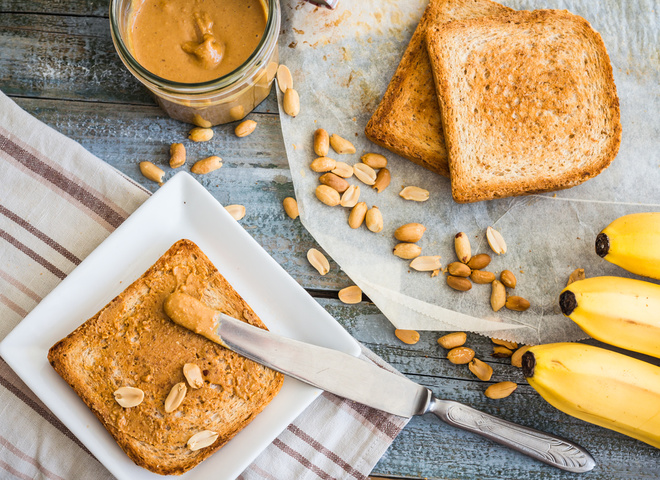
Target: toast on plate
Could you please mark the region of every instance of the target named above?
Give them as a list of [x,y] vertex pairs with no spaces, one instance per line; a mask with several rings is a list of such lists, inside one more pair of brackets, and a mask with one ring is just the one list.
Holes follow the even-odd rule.
[[[281,374],[255,363],[172,322],[163,311],[163,302],[173,291],[181,291],[198,298],[209,306],[261,328],[265,326],[250,307],[221,275],[197,245],[187,240],[179,240],[151,268],[94,316],[50,349],[48,358],[54,369],[64,378],[94,413],[134,463],[162,475],[184,473],[219,449],[264,409],[281,388],[283,378]],[[139,405],[128,408],[119,405],[112,394],[121,387],[134,387],[144,391],[144,400]],[[174,385],[184,381],[188,390],[179,407],[170,413],[165,412],[165,401]],[[186,445],[191,436],[205,430],[217,433],[219,437],[209,446],[193,451]],[[201,369],[203,385],[193,389],[184,376],[183,367],[186,363],[196,364]]]
[[509,8],[488,0],[431,0],[424,13],[421,20],[379,105],[365,128],[365,134],[371,141],[434,172],[449,177],[446,149],[442,131],[442,125],[438,103],[433,84],[433,76],[424,41],[427,28],[452,21],[500,14],[513,11]]
[[433,70],[449,158],[452,195],[457,202],[470,202],[563,189],[577,185],[603,172],[617,154],[621,138],[619,103],[609,58],[601,37],[585,19],[566,11],[552,10],[515,12],[493,17],[454,22],[431,28],[427,31],[427,47]]

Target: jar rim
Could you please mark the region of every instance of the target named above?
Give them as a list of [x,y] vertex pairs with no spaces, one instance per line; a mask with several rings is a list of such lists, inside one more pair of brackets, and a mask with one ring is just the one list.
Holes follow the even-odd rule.
[[119,55],[133,73],[141,79],[149,82],[158,88],[180,93],[202,93],[229,87],[246,76],[254,65],[256,60],[263,58],[263,52],[270,47],[269,42],[275,29],[275,39],[278,36],[279,25],[277,13],[279,9],[279,0],[265,0],[268,5],[268,16],[262,37],[257,47],[242,64],[230,72],[216,79],[197,83],[186,83],[169,80],[155,74],[144,68],[130,52],[123,39],[117,19],[121,0],[111,0],[109,16],[112,36],[115,41],[114,43]]

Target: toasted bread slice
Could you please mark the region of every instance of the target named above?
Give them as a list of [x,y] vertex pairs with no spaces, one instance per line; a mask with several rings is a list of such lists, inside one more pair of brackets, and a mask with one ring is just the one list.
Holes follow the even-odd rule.
[[583,18],[565,11],[540,10],[516,12],[494,17],[455,22],[430,29],[427,33],[427,46],[434,74],[449,157],[452,194],[456,202],[469,202],[563,189],[577,185],[597,175],[609,165],[618,152],[621,136],[619,104],[608,54],[601,38]]
[[[163,311],[163,300],[174,291],[182,291],[194,296],[213,308],[254,325],[265,328],[263,323],[194,243],[182,239],[171,247],[149,270],[94,316],[50,349],[48,358],[54,368],[84,401],[132,460],[137,464],[159,474],[181,474],[192,468],[226,443],[259,413],[279,391],[283,381],[282,375],[242,357],[172,322]],[[187,363],[197,364],[202,371],[204,385],[196,390],[187,385],[187,392],[180,406],[170,414],[165,412],[164,403],[173,385],[186,381],[182,367]],[[144,401],[137,406],[123,409],[115,400],[113,392],[123,386],[137,387],[144,391]],[[217,440],[210,446],[192,452],[186,445],[191,435],[208,429],[219,434]]]
[[447,158],[438,103],[433,84],[433,76],[424,41],[427,28],[456,20],[468,19],[511,12],[509,8],[488,0],[431,0],[424,13],[421,20],[379,105],[367,125],[365,131],[366,136],[373,142],[432,171],[449,177]]

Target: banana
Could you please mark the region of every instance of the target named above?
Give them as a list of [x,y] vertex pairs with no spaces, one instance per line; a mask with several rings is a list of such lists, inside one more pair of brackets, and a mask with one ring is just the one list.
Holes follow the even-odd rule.
[[532,347],[523,355],[523,372],[529,384],[549,403],[563,412],[580,419],[625,434],[660,449],[660,367],[617,353],[597,347],[574,343],[557,343]]
[[626,215],[619,218],[613,222],[597,235],[595,247],[598,255],[610,262],[636,274],[660,280],[660,212],[651,212]]
[[605,276],[589,278],[571,283],[560,293],[559,304],[563,314],[579,325],[585,332],[594,338],[609,344],[660,358],[660,286],[649,282],[626,278]]

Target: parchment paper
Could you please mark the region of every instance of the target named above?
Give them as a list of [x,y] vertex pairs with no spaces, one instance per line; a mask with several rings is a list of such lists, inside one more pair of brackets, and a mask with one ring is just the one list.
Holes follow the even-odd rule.
[[[660,210],[660,1],[516,0],[501,2],[514,9],[563,8],[585,17],[602,36],[611,58],[621,107],[623,138],[618,156],[604,173],[580,186],[554,193],[460,205],[451,199],[449,181],[369,142],[362,132],[381,98],[425,7],[427,0],[343,0],[334,12],[301,2],[283,5],[283,30],[280,42],[280,61],[291,69],[301,101],[301,114],[295,118],[281,114],[283,135],[303,224],[331,257],[374,302],[397,328],[424,330],[468,330],[530,344],[581,339],[587,336],[558,310],[558,296],[574,268],[585,268],[587,276],[608,275],[633,276],[595,255],[594,244],[597,233],[616,218],[628,213]],[[355,155],[328,155],[353,165],[364,152],[384,153],[393,177],[390,187],[379,194],[353,177],[348,183],[361,184],[361,200],[381,208],[386,228],[376,235],[364,227],[353,231],[347,224],[349,209],[322,205],[314,195],[319,175],[308,168],[315,157],[312,146],[313,131],[320,127],[351,140],[358,150]],[[473,253],[487,252],[494,257],[488,271],[512,270],[519,280],[514,294],[530,299],[532,306],[527,312],[492,311],[489,303],[490,285],[476,285],[468,292],[455,292],[448,287],[443,273],[436,277],[409,269],[408,262],[392,255],[394,229],[413,220],[428,227],[420,244],[425,255],[441,255],[443,266],[455,260],[453,236],[463,230],[471,239]],[[508,253],[499,257],[490,251],[484,233],[489,225],[502,232],[508,246]],[[397,195],[403,185],[415,185],[431,191],[431,200],[421,203],[405,201]]]

